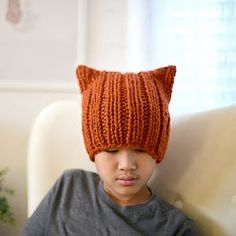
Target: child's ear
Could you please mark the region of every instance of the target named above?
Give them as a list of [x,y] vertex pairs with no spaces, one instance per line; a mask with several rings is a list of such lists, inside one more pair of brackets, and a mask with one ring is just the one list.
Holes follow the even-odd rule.
[[94,81],[95,77],[94,75],[100,72],[96,70],[88,67],[84,65],[79,65],[76,70],[76,73],[80,88],[82,94],[86,90],[90,84]]

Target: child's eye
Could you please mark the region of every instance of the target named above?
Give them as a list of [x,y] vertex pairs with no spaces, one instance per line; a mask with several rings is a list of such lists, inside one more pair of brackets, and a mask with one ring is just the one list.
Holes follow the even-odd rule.
[[136,152],[143,153],[147,152],[144,150],[146,149],[141,148],[137,148],[133,150]]
[[114,148],[111,148],[104,150],[109,153],[117,153],[118,151],[119,150]]

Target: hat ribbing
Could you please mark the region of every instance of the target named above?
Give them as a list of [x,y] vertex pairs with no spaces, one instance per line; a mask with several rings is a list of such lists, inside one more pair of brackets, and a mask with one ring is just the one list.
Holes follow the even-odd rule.
[[92,161],[94,161],[94,155],[101,151],[105,150],[112,147],[137,147],[145,149],[159,163],[163,158],[168,143],[170,118],[169,114],[168,107],[170,101],[176,68],[175,66],[169,66],[160,68],[150,71],[135,73],[125,73],[106,71],[100,71],[83,65],[79,65],[76,71],[82,95],[82,126],[85,146]]

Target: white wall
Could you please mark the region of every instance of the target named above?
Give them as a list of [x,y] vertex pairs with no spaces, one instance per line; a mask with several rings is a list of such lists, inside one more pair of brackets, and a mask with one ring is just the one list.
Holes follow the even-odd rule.
[[102,69],[107,68],[110,70],[126,70],[126,64],[127,30],[127,0],[118,0],[120,1],[112,0],[90,0],[88,6],[88,48],[88,56],[87,58],[89,65]]
[[47,82],[48,80],[52,81],[67,80],[73,78],[73,69],[76,56],[77,24],[77,1],[75,0],[68,2],[64,0],[48,0],[37,1],[21,0],[22,19],[19,24],[15,25],[7,21],[5,17],[7,9],[7,1],[1,1],[0,14],[1,19],[0,24],[0,62],[0,79],[6,81],[22,81],[24,82],[31,81]]
[[[6,184],[15,190],[15,196],[9,198],[11,204],[16,217],[16,226],[0,225],[0,235],[9,236],[19,235],[20,230],[27,218],[27,188],[26,184],[27,148],[31,125],[42,108],[55,101],[63,99],[76,99],[78,92],[74,70],[77,63],[86,63],[91,66],[105,68],[125,70],[126,62],[126,0],[49,0],[20,0],[23,18],[17,26],[6,21],[5,15],[7,10],[7,0],[0,1],[0,168],[9,167],[10,171],[7,176]],[[82,19],[78,16],[78,12],[83,15]]]

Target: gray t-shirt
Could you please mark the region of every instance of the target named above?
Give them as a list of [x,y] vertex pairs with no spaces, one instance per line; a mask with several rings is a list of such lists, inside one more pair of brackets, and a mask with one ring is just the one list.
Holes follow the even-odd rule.
[[41,236],[45,235],[50,236],[73,236],[77,235],[88,236],[92,236],[96,235],[103,236],[143,236],[147,235],[154,236],[156,235],[161,236],[182,235],[187,236],[196,235],[192,221],[181,211],[163,201],[153,194],[148,202],[139,205],[131,206],[120,206],[114,202],[105,192],[99,176],[95,173],[77,169],[66,171],[58,180],[42,201],[34,213],[25,225],[23,231],[23,236]]

